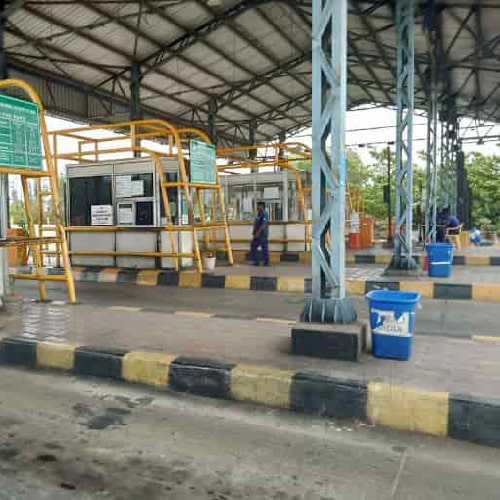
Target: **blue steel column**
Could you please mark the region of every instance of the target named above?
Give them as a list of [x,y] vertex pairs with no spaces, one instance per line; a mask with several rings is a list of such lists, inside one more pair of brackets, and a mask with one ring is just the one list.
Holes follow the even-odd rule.
[[397,82],[396,179],[396,188],[395,211],[396,223],[394,241],[394,254],[389,269],[412,270],[419,268],[412,257],[412,253],[413,193],[413,171],[412,156],[414,97],[414,0],[397,0],[396,5],[397,40],[398,46]]
[[312,53],[312,136],[313,140],[312,181],[312,206],[313,218],[312,241],[312,297],[306,300],[301,320],[307,322],[352,324],[357,318],[356,310],[350,300],[346,297],[345,282],[345,193],[346,171],[345,146],[345,124],[347,89],[347,0],[313,0]]
[[437,148],[438,132],[437,109],[437,91],[434,84],[430,94],[429,99],[427,122],[427,141],[426,164],[426,185],[425,224],[425,242],[436,242],[436,236],[437,198]]
[[428,4],[425,20],[429,61],[429,98],[427,114],[427,138],[425,190],[425,242],[436,242],[437,195],[437,152],[438,130],[438,74],[437,61],[436,22],[437,22],[435,1],[431,0]]

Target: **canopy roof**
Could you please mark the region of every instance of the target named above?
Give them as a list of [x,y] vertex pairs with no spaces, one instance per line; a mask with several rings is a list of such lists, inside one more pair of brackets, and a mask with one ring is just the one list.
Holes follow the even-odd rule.
[[[217,135],[224,144],[248,142],[251,127],[256,127],[255,140],[269,140],[283,133],[292,133],[309,126],[311,121],[311,1],[293,0],[147,0],[138,1],[86,0],[11,0],[8,4],[6,51],[10,75],[30,80],[40,91],[49,111],[60,116],[87,122],[117,121],[128,119],[130,111],[130,86],[134,68],[141,71],[140,104],[144,116],[160,117],[185,125],[208,128],[210,112],[216,112]],[[500,2],[496,0],[435,0],[439,14],[437,20],[440,67],[443,84],[441,92],[455,99],[458,112],[482,120],[500,121]],[[349,75],[348,95],[350,108],[369,103],[390,106],[395,105],[396,47],[397,38],[394,17],[394,0],[350,0],[349,5]],[[418,108],[427,108],[429,55],[423,26],[426,1],[416,6],[415,47],[416,75],[415,103]]]

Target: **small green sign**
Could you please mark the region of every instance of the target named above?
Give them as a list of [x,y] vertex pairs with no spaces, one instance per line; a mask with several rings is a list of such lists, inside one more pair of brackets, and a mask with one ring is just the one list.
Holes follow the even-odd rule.
[[190,178],[192,183],[209,184],[216,184],[217,180],[216,171],[216,151],[214,145],[194,140],[190,140]]
[[36,104],[19,99],[0,94],[0,166],[22,169],[26,169],[41,170],[43,165],[39,117],[39,110]]

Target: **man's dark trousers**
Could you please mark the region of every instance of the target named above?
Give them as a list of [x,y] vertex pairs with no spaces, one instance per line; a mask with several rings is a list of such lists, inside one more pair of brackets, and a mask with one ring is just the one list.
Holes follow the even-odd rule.
[[265,265],[269,265],[269,258],[268,241],[268,237],[259,237],[253,239],[251,244],[250,255],[249,260],[257,264],[259,263],[259,257],[258,250],[260,246],[262,253],[262,259]]

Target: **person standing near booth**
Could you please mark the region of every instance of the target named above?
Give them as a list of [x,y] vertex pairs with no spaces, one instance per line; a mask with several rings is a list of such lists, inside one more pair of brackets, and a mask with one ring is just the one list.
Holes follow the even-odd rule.
[[260,261],[258,253],[258,249],[261,248],[264,266],[269,266],[269,252],[268,247],[269,225],[269,221],[266,212],[264,202],[257,202],[257,215],[254,223],[252,236],[253,235],[250,252],[250,256],[249,260],[256,266],[258,266]]

